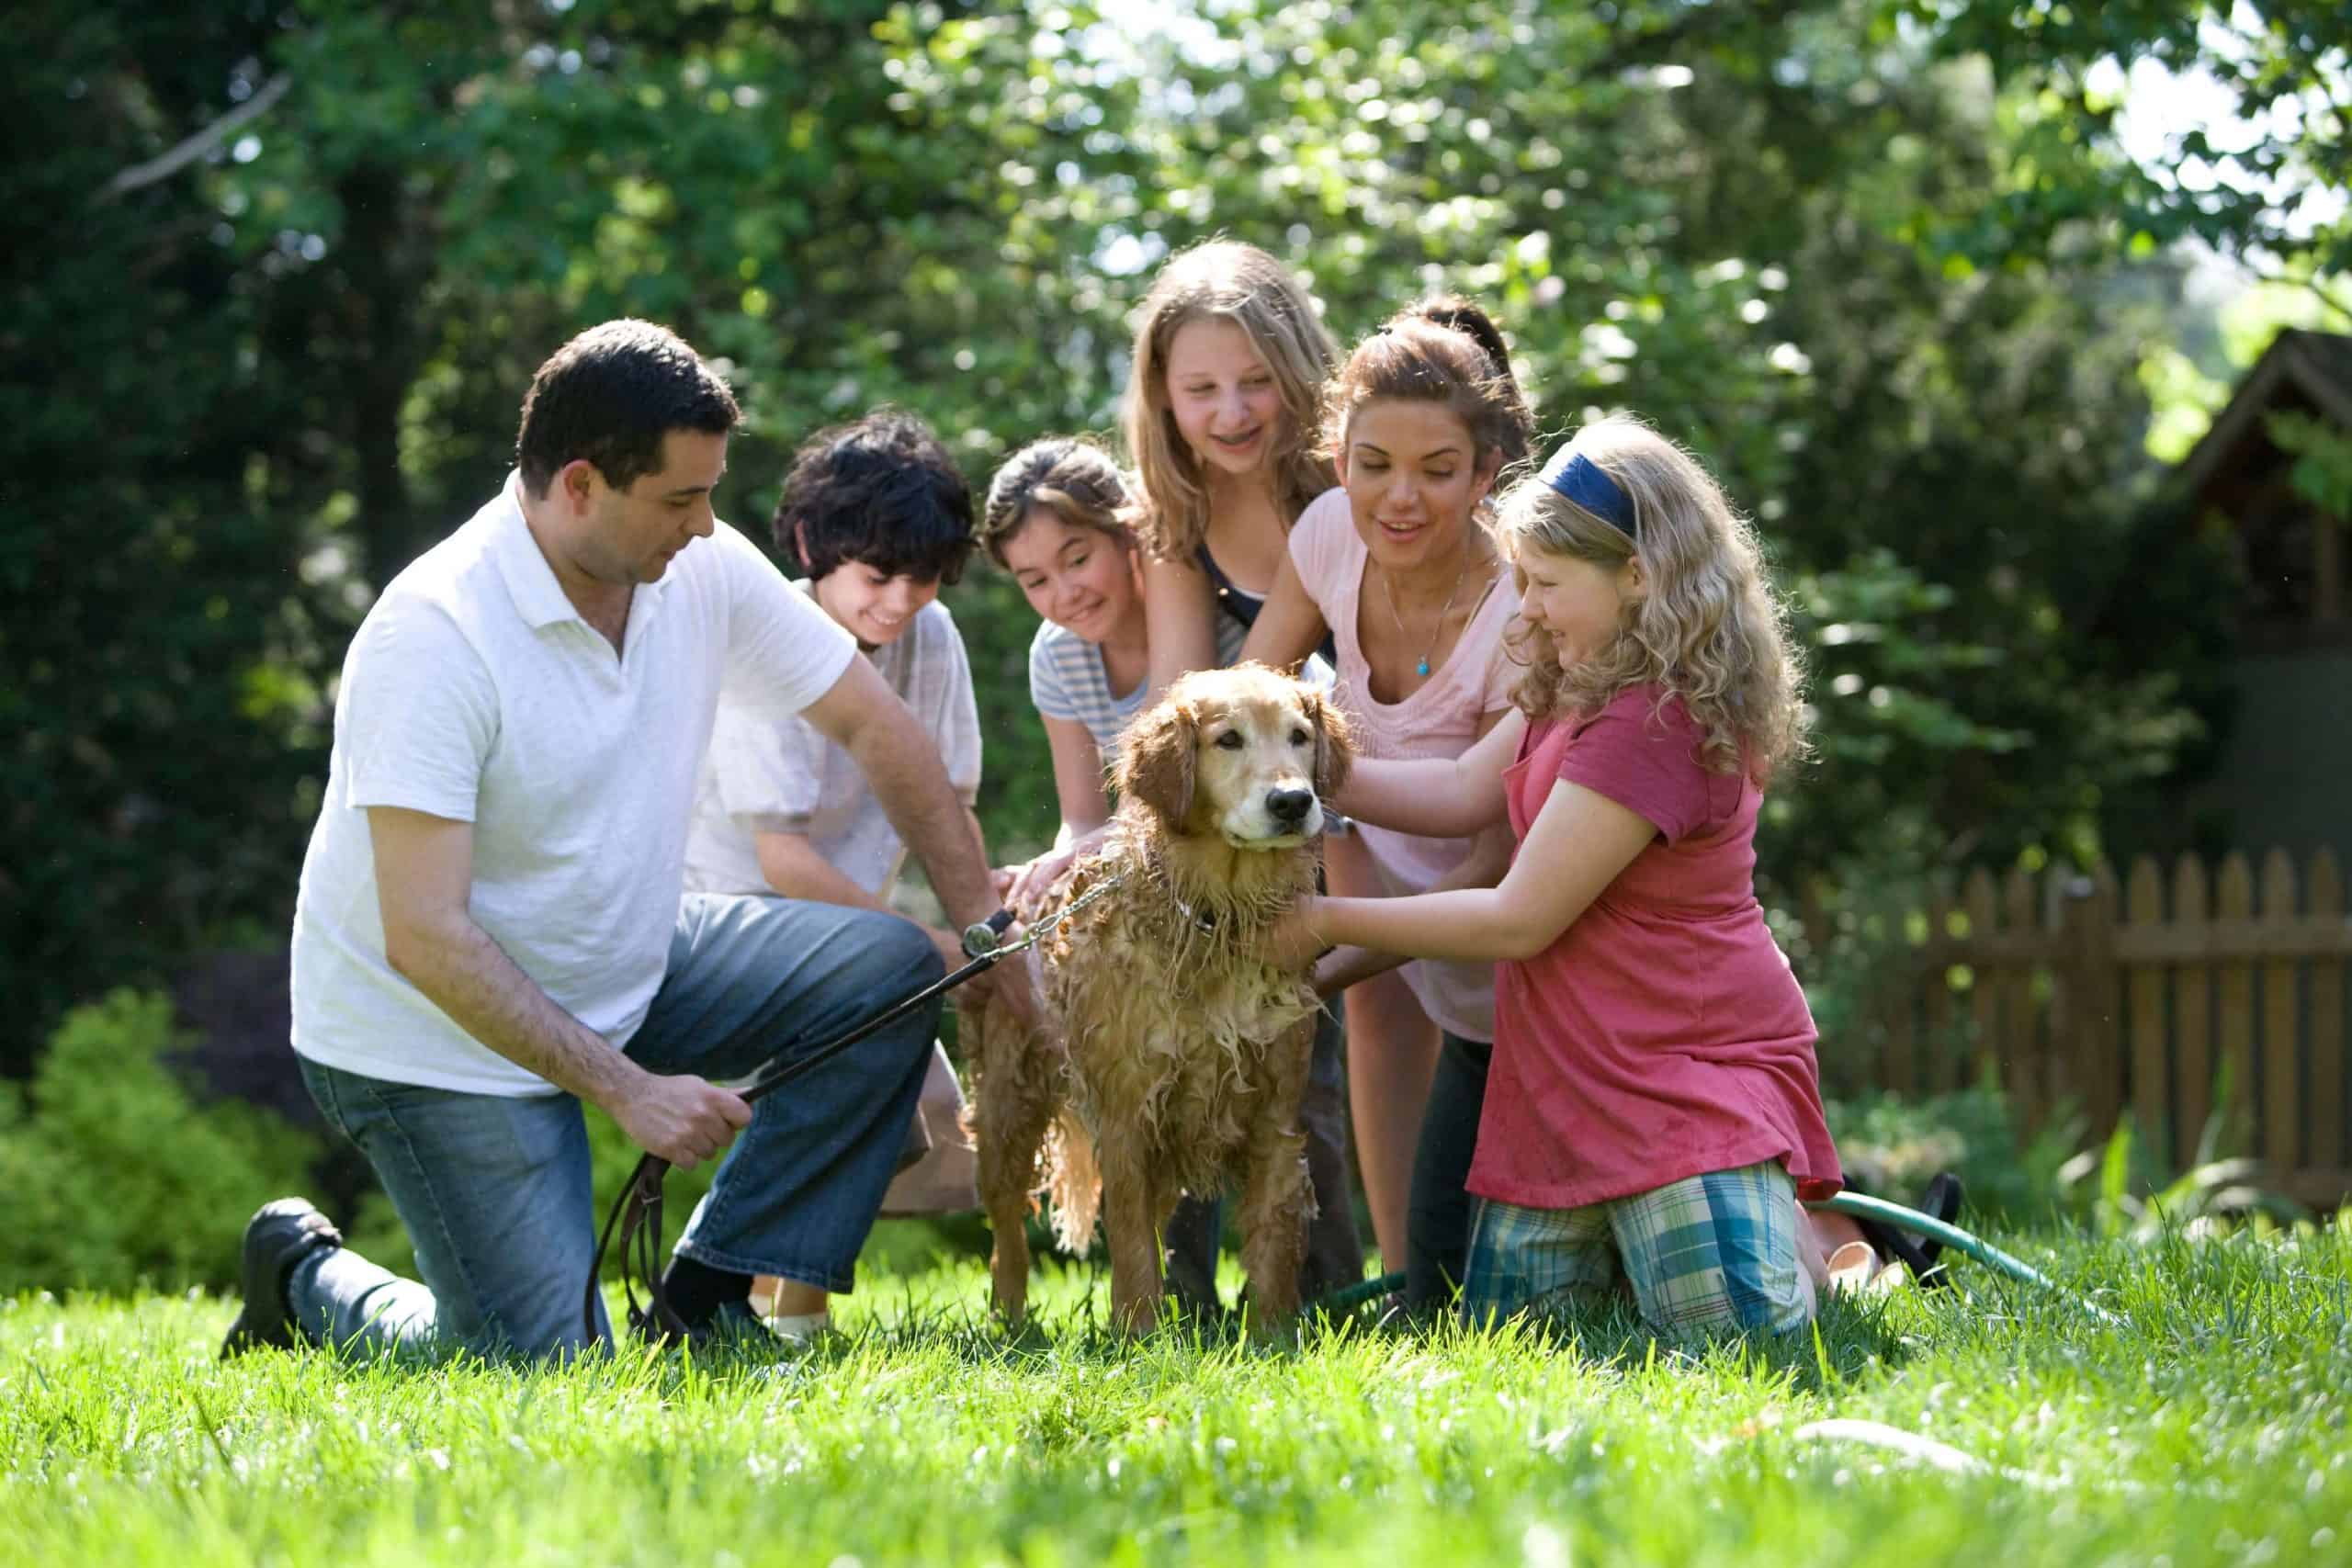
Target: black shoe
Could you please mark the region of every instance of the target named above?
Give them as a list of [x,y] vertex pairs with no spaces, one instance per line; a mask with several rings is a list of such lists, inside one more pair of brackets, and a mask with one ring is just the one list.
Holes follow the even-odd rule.
[[[1920,1212],[1949,1224],[1955,1223],[1962,1207],[1963,1196],[1961,1179],[1954,1172],[1940,1172],[1931,1179],[1917,1207]],[[1914,1271],[1921,1282],[1930,1288],[1941,1287],[1949,1283],[1949,1272],[1936,1262],[1944,1244],[1937,1240],[1923,1238],[1916,1247],[1927,1271]]]
[[[1918,1286],[1928,1289],[1940,1288],[1950,1283],[1950,1273],[1938,1261],[1943,1244],[1931,1239],[1916,1240],[1892,1224],[1873,1219],[1852,1216],[1869,1244],[1884,1262],[1901,1261]],[[1947,1224],[1952,1223],[1961,1208],[1962,1195],[1961,1180],[1954,1172],[1941,1172],[1932,1179],[1917,1210]],[[1849,1174],[1845,1184],[1856,1191],[1867,1193],[1868,1190]]]
[[[785,1344],[761,1319],[746,1301],[724,1303],[701,1320],[685,1324],[683,1347],[698,1358],[721,1350],[774,1354]],[[659,1348],[678,1347],[680,1337],[659,1326],[649,1311],[631,1309],[629,1325],[633,1337]]]
[[231,1326],[222,1345],[222,1359],[259,1348],[294,1348],[311,1341],[291,1321],[285,1288],[294,1265],[318,1248],[342,1246],[343,1237],[327,1217],[306,1199],[288,1196],[264,1205],[250,1220],[243,1240],[241,1275],[243,1301],[241,1314]]

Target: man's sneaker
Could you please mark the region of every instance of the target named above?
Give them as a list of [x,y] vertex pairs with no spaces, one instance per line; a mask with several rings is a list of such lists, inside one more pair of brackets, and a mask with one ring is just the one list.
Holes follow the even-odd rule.
[[243,1235],[241,1273],[243,1300],[241,1314],[230,1327],[222,1347],[222,1359],[258,1348],[293,1348],[309,1341],[291,1322],[285,1287],[294,1265],[318,1248],[342,1246],[343,1237],[327,1217],[306,1199],[288,1196],[264,1205],[252,1218]]

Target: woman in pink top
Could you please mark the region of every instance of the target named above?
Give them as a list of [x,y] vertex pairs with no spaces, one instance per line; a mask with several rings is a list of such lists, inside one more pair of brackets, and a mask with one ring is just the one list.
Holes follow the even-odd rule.
[[[1241,657],[1288,667],[1328,638],[1334,644],[1335,697],[1352,720],[1360,752],[1372,758],[1456,758],[1508,714],[1515,671],[1502,647],[1515,596],[1501,588],[1501,557],[1477,519],[1500,470],[1526,456],[1532,423],[1498,329],[1476,304],[1442,298],[1403,310],[1353,351],[1328,394],[1324,434],[1340,481],[1303,513]],[[1327,993],[1345,987],[1351,1092],[1359,1161],[1384,1258],[1407,1273],[1406,1303],[1415,1308],[1443,1303],[1462,1278],[1468,1236],[1467,1176],[1493,1034],[1494,969],[1490,963],[1418,962],[1359,954],[1334,955],[1319,976]],[[1397,895],[1494,882],[1509,852],[1500,826],[1482,842],[1363,827],[1357,844],[1334,843],[1332,889]]]
[[1295,949],[1346,942],[1422,956],[1499,960],[1496,1047],[1470,1188],[1481,1197],[1464,1289],[1464,1310],[1480,1316],[1630,1284],[1645,1317],[1660,1329],[1792,1327],[1812,1315],[1819,1258],[1796,1201],[1836,1192],[1842,1178],[1819,1103],[1812,1021],[1803,994],[1768,931],[1753,890],[1753,841],[1761,789],[1805,744],[1800,674],[1752,533],[1695,460],[1635,420],[1617,418],[1589,426],[1500,507],[1498,536],[1519,578],[1526,671],[1512,716],[1456,762],[1364,762],[1340,800],[1346,811],[1410,831],[1462,834],[1507,819],[1519,843],[1500,886],[1400,898],[1308,900],[1284,936]]

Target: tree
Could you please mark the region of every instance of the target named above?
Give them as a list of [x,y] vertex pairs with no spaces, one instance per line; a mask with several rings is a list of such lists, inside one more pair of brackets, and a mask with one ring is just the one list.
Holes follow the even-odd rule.
[[[2109,0],[2083,6],[1901,0],[1885,7],[1883,22],[1916,28],[1939,58],[1982,61],[2004,90],[2007,135],[2000,186],[1932,226],[1936,243],[1950,254],[1992,264],[2088,240],[2111,251],[2142,254],[2192,238],[2267,276],[2290,280],[2322,297],[2340,323],[2352,324],[2352,298],[2325,280],[2352,265],[2352,212],[2340,198],[2352,172],[2352,23],[2340,5],[2246,0],[2184,5],[2169,0]],[[2120,73],[2145,61],[2177,77],[2208,76],[2229,101],[2236,128],[2220,138],[2198,129],[2173,137],[2165,167],[2139,165],[2115,141]]]
[[23,50],[4,87],[12,152],[4,175],[6,320],[0,326],[0,457],[7,547],[0,550],[0,986],[12,1002],[0,1033],[0,1068],[21,1070],[63,1003],[135,978],[240,919],[283,908],[289,845],[297,847],[322,750],[310,678],[316,669],[311,590],[299,577],[304,522],[324,498],[270,459],[300,457],[285,429],[300,377],[257,352],[264,304],[216,209],[191,181],[169,178],[107,198],[107,181],[222,109],[272,29],[263,7],[207,7],[197,17],[57,6],[26,18],[41,46]]
[[[1262,243],[1301,267],[1344,339],[1427,288],[1463,288],[1497,308],[1552,433],[1600,406],[1634,407],[1702,452],[1761,522],[1795,594],[1819,676],[1823,764],[1775,803],[1765,871],[1778,896],[1869,880],[1852,868],[2087,845],[2112,799],[2168,765],[2193,721],[2181,694],[2100,645],[2146,597],[2126,566],[2145,400],[2130,371],[2168,275],[2135,265],[2115,209],[2154,201],[2109,155],[2087,106],[2060,161],[2043,144],[2103,34],[2050,22],[2029,49],[1996,34],[2007,8],[1800,0],[1741,6],[1631,0],[1602,9],[1469,0],[1439,15],[1393,0],[1208,6],[1129,37],[1083,4],[993,7],[833,0],[259,6],[197,8],[54,7],[6,92],[17,155],[7,171],[9,551],[0,552],[10,804],[0,823],[8,994],[30,999],[0,1037],[0,1065],[21,1067],[57,1010],[209,941],[284,930],[343,643],[377,587],[498,483],[520,391],[543,354],[581,325],[618,313],[662,318],[726,364],[751,412],[725,501],[756,536],[790,446],[814,427],[888,400],[925,414],[956,443],[974,479],[1035,434],[1108,427],[1125,373],[1125,315],[1167,251],[1220,231]],[[1051,786],[1022,677],[1030,618],[1009,584],[983,570],[958,591],[991,745],[983,818],[1008,850],[1050,832]],[[2194,661],[2195,626],[2147,617],[2140,649],[2155,668]],[[2325,77],[2326,51],[2282,33],[2280,71]],[[2209,222],[2268,243],[2243,202]],[[2142,36],[2171,39],[2160,7],[2126,6]]]

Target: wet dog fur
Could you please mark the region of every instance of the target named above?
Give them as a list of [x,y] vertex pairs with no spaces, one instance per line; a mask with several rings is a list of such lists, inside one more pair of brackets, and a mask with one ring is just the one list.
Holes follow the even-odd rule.
[[1317,1209],[1306,1174],[1300,1111],[1317,1001],[1306,972],[1271,966],[1259,953],[1266,927],[1316,885],[1325,796],[1343,780],[1351,752],[1342,716],[1313,688],[1255,665],[1188,674],[1125,732],[1115,776],[1119,798],[1109,836],[1020,917],[1039,921],[1109,879],[1116,885],[1044,939],[1034,952],[1049,1039],[1027,1037],[1005,1010],[984,1003],[966,1015],[967,1056],[978,1078],[970,1108],[982,1201],[993,1227],[992,1303],[1012,1323],[1023,1317],[1030,1260],[1023,1223],[1045,1192],[1061,1245],[1085,1251],[1099,1214],[1110,1250],[1114,1323],[1133,1333],[1152,1328],[1160,1306],[1159,1236],[1181,1194],[1239,1190],[1244,1263],[1257,1328],[1267,1330],[1295,1314],[1306,1226]]

